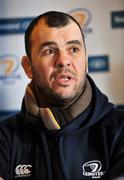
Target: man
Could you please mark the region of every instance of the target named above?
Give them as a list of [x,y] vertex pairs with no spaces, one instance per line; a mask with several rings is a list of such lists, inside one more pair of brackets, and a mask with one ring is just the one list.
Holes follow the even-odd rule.
[[95,179],[120,180],[124,179],[124,112],[115,108],[113,104],[108,102],[108,98],[98,89],[87,73],[87,57],[83,34],[79,25],[74,18],[65,13],[52,11],[42,14],[32,21],[25,33],[25,46],[27,55],[22,57],[22,65],[27,75],[31,80],[26,90],[22,106],[21,112],[15,116],[1,122],[0,123],[0,177],[5,180],[26,179],[38,180],[45,179],[58,180]]

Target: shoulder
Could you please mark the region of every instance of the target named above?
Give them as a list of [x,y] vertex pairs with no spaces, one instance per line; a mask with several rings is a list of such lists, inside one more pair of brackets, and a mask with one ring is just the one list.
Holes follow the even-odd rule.
[[22,117],[20,113],[17,113],[17,114],[10,116],[9,116],[5,118],[1,119],[0,124],[0,130],[2,128],[3,129],[4,128],[9,130],[10,129],[13,127],[17,126],[18,123],[19,125],[20,120]]
[[112,111],[111,111],[104,117],[102,123],[101,121],[102,125],[102,126],[109,135],[112,134],[117,138],[121,136],[122,137],[124,137],[124,111],[122,110],[116,109],[118,108],[113,108]]
[[19,132],[24,130],[25,129],[21,126],[25,126],[23,124],[24,121],[22,120],[23,118],[20,113],[18,113],[14,115],[6,118],[3,118],[0,122],[0,139],[2,139],[2,138],[7,140],[10,141],[11,141],[12,138],[14,134],[18,134]]
[[113,108],[104,118],[104,124],[118,127],[123,127],[124,125],[124,111],[122,110],[117,109],[119,108]]

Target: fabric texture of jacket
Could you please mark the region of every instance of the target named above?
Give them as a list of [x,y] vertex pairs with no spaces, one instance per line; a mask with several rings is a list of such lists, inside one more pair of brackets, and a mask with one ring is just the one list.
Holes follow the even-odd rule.
[[21,112],[12,117],[5,119],[0,122],[0,177],[2,177],[6,180],[51,180],[87,180],[94,179],[117,180],[124,179],[124,111],[118,110],[113,104],[108,102],[108,98],[97,88],[91,78],[89,78],[92,87],[93,93],[92,101],[87,109],[72,121],[57,131],[50,131],[45,128],[41,120],[33,116],[26,111],[24,101],[23,103]]

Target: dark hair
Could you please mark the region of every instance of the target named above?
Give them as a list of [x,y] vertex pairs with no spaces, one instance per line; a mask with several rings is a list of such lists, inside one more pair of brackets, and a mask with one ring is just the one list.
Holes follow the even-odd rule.
[[81,28],[79,24],[73,17],[68,14],[62,12],[54,11],[50,11],[40,15],[33,20],[28,27],[25,32],[25,48],[27,56],[31,59],[31,34],[33,30],[42,18],[43,20],[44,18],[46,25],[47,23],[48,27],[63,27],[69,24],[71,19],[73,21],[74,21],[78,26],[81,32],[84,43],[84,48],[85,46],[84,36]]

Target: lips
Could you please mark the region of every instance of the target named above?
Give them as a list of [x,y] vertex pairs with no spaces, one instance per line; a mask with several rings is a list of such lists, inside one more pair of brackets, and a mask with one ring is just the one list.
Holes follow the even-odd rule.
[[76,78],[71,74],[69,73],[58,73],[60,74],[56,74],[55,79],[56,80],[61,80],[59,79],[67,80],[71,80]]
[[56,80],[61,80],[59,79],[67,80],[71,80],[73,78],[69,75],[58,75],[56,78]]
[[54,81],[55,79],[54,83],[57,83],[57,85],[67,87],[65,86],[69,86],[74,80],[76,78],[72,75],[67,73],[63,74],[59,74],[54,77]]

